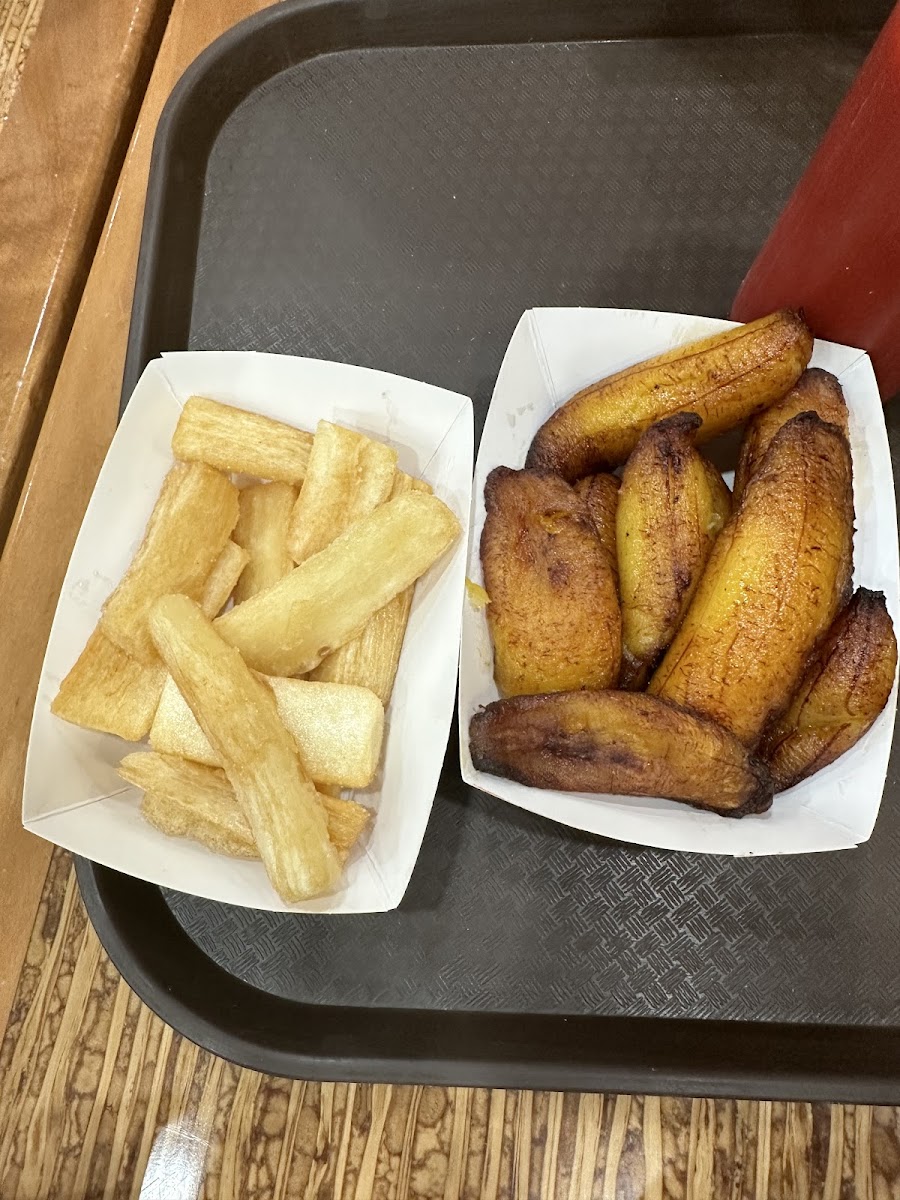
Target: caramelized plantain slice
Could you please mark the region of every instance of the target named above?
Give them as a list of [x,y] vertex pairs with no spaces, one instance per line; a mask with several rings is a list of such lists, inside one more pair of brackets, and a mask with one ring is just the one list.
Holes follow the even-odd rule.
[[613,566],[594,529],[583,498],[556,474],[499,467],[491,472],[485,486],[486,519],[480,544],[485,587],[490,598],[486,611],[494,647],[494,673],[499,690],[506,695],[614,686],[618,676],[621,652],[621,621]]
[[584,498],[588,512],[598,537],[609,557],[617,578],[618,572],[616,541],[616,516],[619,499],[620,480],[617,476],[607,473],[602,473],[586,477],[575,486],[576,492]]
[[797,383],[784,397],[749,421],[743,436],[734,482],[734,503],[738,502],[749,479],[758,468],[767,449],[778,430],[792,418],[804,411],[815,411],[823,420],[836,426],[848,435],[848,412],[841,385],[834,375],[818,367],[805,370]]
[[540,788],[668,798],[732,817],[765,811],[771,806],[773,790],[767,769],[732,736],[713,722],[647,695],[616,691],[587,691],[547,695],[521,696],[494,702],[473,716],[470,725],[470,749],[476,769]]
[[767,724],[785,710],[800,680],[809,655],[846,600],[852,567],[853,504],[849,445],[842,431],[810,412],[795,416],[776,433],[736,512],[717,541],[680,629],[648,686],[651,693],[715,719],[749,747],[755,746]]
[[674,349],[635,365],[583,389],[552,414],[534,436],[525,466],[555,470],[571,482],[597,470],[607,470],[624,462],[645,429],[665,417],[680,411],[695,411],[703,419],[697,442],[702,442],[727,431],[779,399],[797,382],[811,355],[813,338],[800,314],[783,309],[748,324]]
[[770,768],[777,791],[781,791],[809,777],[838,758],[864,735],[884,708],[893,687],[897,663],[897,637],[882,593],[860,587],[833,623],[819,650],[814,654],[786,713],[768,730],[760,746],[760,755]]
[[715,541],[731,513],[731,496],[718,470],[694,448],[694,439],[702,421],[695,413],[679,413],[646,429],[625,466],[619,498],[616,527],[623,628],[623,661],[620,685],[632,691],[643,688],[654,665],[672,640],[690,602]]

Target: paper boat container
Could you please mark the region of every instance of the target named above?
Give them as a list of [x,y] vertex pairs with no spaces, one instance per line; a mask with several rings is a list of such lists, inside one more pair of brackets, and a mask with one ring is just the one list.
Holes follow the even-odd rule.
[[[29,743],[23,802],[23,823],[29,830],[80,855],[155,884],[221,901],[273,911],[372,912],[394,909],[403,896],[419,852],[443,760],[454,706],[472,468],[472,409],[470,399],[428,385],[366,369],[287,356],[247,353],[176,353],[151,363],[142,375],[116,433],[89,504],[60,595],[40,680]],[[71,726],[50,714],[50,701],[97,622],[103,602],[123,574],[138,544],[163,479],[173,461],[169,441],[185,399],[198,393],[312,430],[321,417],[387,441],[398,449],[401,469],[426,479],[463,522],[464,537],[418,584],[387,721],[382,767],[374,788],[354,795],[377,812],[367,840],[351,857],[338,892],[297,906],[284,906],[271,887],[261,864],[218,856],[193,841],[162,836],[139,816],[139,791],[123,784],[114,767],[134,747],[114,737]]]
[[[460,682],[460,745],[462,773],[465,781],[514,805],[569,826],[622,841],[676,850],[744,856],[848,849],[868,839],[875,824],[885,782],[896,708],[896,685],[886,708],[867,735],[845,755],[811,779],[779,795],[769,813],[731,821],[662,799],[542,791],[474,770],[468,744],[468,722],[479,707],[499,698],[492,676],[492,653],[485,615],[465,603]],[[476,465],[468,567],[469,578],[483,583],[478,549],[484,521],[483,490],[487,475],[497,464],[521,469],[534,432],[561,403],[587,384],[678,345],[725,330],[732,322],[678,314],[606,309],[539,309],[526,312],[517,326],[505,356],[489,410]],[[881,402],[869,357],[858,349],[817,340],[811,363],[838,375],[849,407],[856,515],[854,583],[884,591],[892,618],[898,622],[898,546],[892,469]]]

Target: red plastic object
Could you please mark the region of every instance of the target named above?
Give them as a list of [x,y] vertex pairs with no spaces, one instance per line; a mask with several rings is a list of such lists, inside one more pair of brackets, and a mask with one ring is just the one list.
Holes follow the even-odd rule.
[[746,321],[783,306],[802,308],[816,336],[863,348],[870,353],[884,400],[900,392],[900,3],[894,9],[810,163],[740,289],[732,307],[732,319]]

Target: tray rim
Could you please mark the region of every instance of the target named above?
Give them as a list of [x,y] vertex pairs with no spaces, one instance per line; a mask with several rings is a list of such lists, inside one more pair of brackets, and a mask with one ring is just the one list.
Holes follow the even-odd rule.
[[[76,857],[76,874],[84,903],[106,953],[141,1000],[175,1030],[204,1049],[250,1069],[284,1077],[328,1081],[655,1094],[889,1104],[898,1099],[898,1041],[896,1027],[817,1026],[653,1018],[602,1017],[305,1005],[266,993],[230,974],[203,954],[178,923],[157,887]],[[193,960],[178,989],[162,980],[168,961],[183,947]],[[215,996],[222,1015],[214,1021],[201,1006],[206,996]],[[294,1042],[288,1049],[272,1043],[281,1036]]]
[[[301,1004],[256,989],[209,960],[179,925],[158,888],[76,856],[76,875],[87,912],[104,948],[127,983],[162,1020],[205,1049],[248,1068],[292,1078],[500,1087],[886,1103],[900,1100],[900,1026],[833,1026],[702,1020],[339,1007]],[[160,280],[165,208],[175,139],[189,118],[198,89],[226,71],[228,59],[283,24],[327,14],[343,22],[341,43],[285,59],[225,103],[222,119],[208,130],[207,155],[223,122],[244,96],[280,70],[333,51],[372,48],[596,40],[596,11],[587,0],[573,0],[555,37],[551,30],[553,4],[542,0],[494,0],[502,19],[471,36],[424,39],[422,34],[457,11],[471,24],[479,22],[471,0],[447,0],[439,7],[420,6],[412,22],[420,36],[391,36],[389,17],[410,20],[408,0],[285,0],[239,23],[215,41],[186,69],[163,110],[154,141],[123,382],[122,410],[143,367],[161,349],[184,349],[184,345],[153,345],[152,310]],[[520,36],[524,9],[546,19],[537,36]],[[185,952],[192,965],[173,981],[168,970],[176,948]],[[202,1008],[203,992],[216,998],[221,1011],[215,1019]],[[842,26],[846,32],[866,33],[877,27],[870,22]],[[197,155],[201,199],[207,154]],[[653,28],[654,36],[680,36],[684,31]],[[519,22],[519,36],[510,36],[512,17]],[[185,267],[193,279],[196,254]],[[702,33],[738,33],[742,30],[721,29]],[[281,1031],[287,1045],[272,1044]],[[743,32],[792,32],[789,28]]]

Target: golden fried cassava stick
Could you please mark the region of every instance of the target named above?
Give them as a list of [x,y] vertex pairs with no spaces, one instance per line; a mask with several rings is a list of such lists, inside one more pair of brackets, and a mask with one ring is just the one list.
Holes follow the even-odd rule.
[[375,613],[423,574],[457,539],[461,528],[455,515],[436,497],[413,491],[381,505],[276,584],[220,617],[215,625],[222,638],[238,648],[250,666],[271,675],[293,675],[308,672],[339,647],[358,635]]
[[206,463],[224,472],[236,472],[297,485],[303,480],[313,439],[311,434],[270,418],[201,397],[191,397],[184,406],[172,438],[172,450],[176,457],[184,461]]
[[272,884],[285,901],[294,902],[327,892],[337,880],[341,866],[328,836],[323,806],[302,767],[294,740],[281,722],[272,692],[245,664],[239,652],[225,643],[195,604],[182,596],[167,596],[155,603],[149,620],[156,647],[222,764],[247,819]]
[[208,466],[196,464],[174,466],[167,475],[147,525],[143,540],[123,578],[105,603],[100,622],[103,633],[129,655],[147,663],[158,660],[148,628],[149,613],[156,599],[173,591],[200,600],[206,580],[228,541],[238,515],[238,491],[226,476]]

